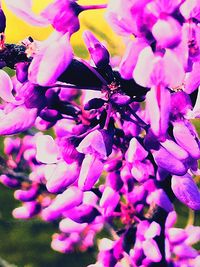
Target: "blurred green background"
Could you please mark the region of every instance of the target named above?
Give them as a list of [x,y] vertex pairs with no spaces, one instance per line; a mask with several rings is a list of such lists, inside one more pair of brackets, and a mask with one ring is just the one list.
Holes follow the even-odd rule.
[[19,205],[19,203],[13,199],[13,191],[0,185],[0,267],[9,267],[9,265],[3,263],[2,260],[4,260],[19,267],[66,267],[70,266],[77,267],[84,267],[91,263],[95,262],[94,255],[94,250],[91,250],[86,253],[61,254],[54,251],[50,248],[51,236],[53,233],[58,231],[57,226],[51,223],[46,223],[36,219],[32,219],[28,221],[23,221],[12,218],[11,213],[13,209]]

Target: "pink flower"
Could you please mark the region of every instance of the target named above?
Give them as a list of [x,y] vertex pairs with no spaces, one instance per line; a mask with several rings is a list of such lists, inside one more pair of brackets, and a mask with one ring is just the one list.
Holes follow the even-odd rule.
[[57,39],[56,41],[49,44],[50,43],[48,43],[37,52],[32,61],[29,67],[28,72],[28,77],[31,82],[37,84],[44,86],[50,85],[56,82],[57,79],[68,66],[70,64],[73,55],[71,46],[69,42],[69,34],[66,34]]

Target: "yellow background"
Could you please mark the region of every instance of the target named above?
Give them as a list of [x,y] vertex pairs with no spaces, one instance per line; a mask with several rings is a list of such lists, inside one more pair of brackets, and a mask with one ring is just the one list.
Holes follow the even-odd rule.
[[[123,48],[122,42],[118,36],[117,37],[105,20],[104,17],[105,10],[91,10],[81,13],[79,16],[81,23],[81,28],[78,33],[74,34],[72,37],[72,43],[75,48],[79,47],[83,45],[82,34],[83,30],[88,29],[94,30],[96,35],[100,40],[104,40],[107,44],[112,53],[119,53]],[[48,37],[52,30],[52,26],[42,28],[34,27],[28,24],[19,18],[9,10],[5,6],[5,4],[3,0],[2,7],[6,15],[7,20],[6,35],[6,43],[16,43],[20,41],[29,36],[31,36],[37,40],[42,40]],[[34,12],[38,13],[48,5],[48,3],[54,2],[51,0],[33,0],[33,8]],[[86,5],[93,4],[104,4],[108,1],[96,0],[92,1],[88,0],[81,0],[77,3]]]

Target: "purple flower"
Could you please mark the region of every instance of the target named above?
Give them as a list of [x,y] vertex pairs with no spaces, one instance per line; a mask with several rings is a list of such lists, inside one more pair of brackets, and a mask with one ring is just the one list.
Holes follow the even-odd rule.
[[120,197],[118,193],[114,191],[111,187],[108,186],[105,188],[100,201],[100,207],[103,208],[103,212],[104,216],[111,216],[119,201]]
[[81,166],[80,173],[78,180],[78,185],[81,190],[90,190],[94,185],[100,177],[101,174],[103,170],[103,164],[99,159],[92,155],[88,154],[87,154],[84,159]]
[[155,161],[158,166],[169,172],[173,174],[179,175],[183,175],[186,173],[187,169],[186,167],[181,160],[177,159],[174,155],[169,152],[169,151],[162,147],[159,147],[161,148],[157,151],[153,151],[153,154],[152,152]]
[[132,77],[133,71],[136,65],[138,58],[140,52],[148,45],[144,38],[136,38],[134,41],[130,40],[126,48],[126,50],[125,54],[124,54],[120,64],[119,69],[121,76],[125,79],[131,79]]
[[40,162],[49,164],[58,162],[59,158],[59,152],[56,144],[54,140],[51,136],[47,135],[39,135],[36,140],[36,159]]
[[59,228],[62,232],[67,233],[71,233],[75,232],[79,233],[83,231],[87,227],[87,223],[78,223],[68,218],[64,218],[66,219],[62,219],[59,224]]
[[15,107],[13,110],[6,114],[5,114],[1,117],[0,128],[0,135],[9,135],[14,134],[25,131],[33,126],[37,115],[37,109],[30,109],[24,108],[26,107],[22,105],[22,106]]
[[141,161],[143,160],[147,157],[148,153],[144,148],[139,142],[136,138],[132,138],[130,141],[129,146],[125,155],[125,158],[128,162],[133,163],[133,162],[138,160]]
[[181,26],[178,21],[174,19],[170,16],[165,16],[167,17],[162,17],[159,19],[157,21],[153,26],[152,31],[152,33],[157,42],[157,45],[162,48],[171,48],[175,47],[180,43],[181,39],[180,30],[181,32]]
[[100,159],[103,159],[110,155],[110,154],[112,151],[112,133],[110,133],[106,130],[94,130],[85,137],[81,142],[77,148],[77,149],[80,153],[89,154],[93,155]]
[[16,188],[20,187],[20,183],[21,184],[19,180],[18,180],[13,177],[11,177],[7,175],[2,174],[1,176],[0,174],[0,182],[4,185],[11,188]]
[[173,206],[167,195],[164,190],[160,189],[158,189],[156,190],[150,194],[147,198],[147,203],[150,204],[156,204],[168,212],[171,212],[173,210]]
[[194,19],[200,20],[200,15],[199,0],[188,0],[184,1],[180,7],[180,11],[181,13],[187,20],[191,18],[196,18]]
[[185,175],[180,177],[181,176],[172,176],[172,189],[177,198],[186,205],[192,209],[197,210],[199,210],[200,208],[200,193],[198,188],[192,177],[188,174]]
[[186,123],[183,121],[178,121],[173,123],[173,134],[175,139],[178,144],[190,154],[190,156],[194,158],[195,159],[199,159],[200,155],[200,151],[199,144],[197,140],[197,136],[195,132],[195,130],[189,122],[188,121],[186,126]]
[[55,194],[65,190],[68,186],[74,183],[77,179],[80,171],[78,166],[76,162],[73,163],[69,165],[63,161],[61,161],[56,164],[46,165],[45,168],[45,177],[47,180],[46,187],[48,191]]
[[58,194],[51,204],[48,208],[50,211],[55,212],[62,212],[66,210],[68,210],[81,204],[82,202],[83,194],[81,190],[78,187],[72,186],[71,187],[65,190],[62,194]]
[[186,150],[185,150],[180,146],[173,141],[174,140],[167,139],[163,142],[161,142],[161,145],[170,153],[176,158],[180,160],[184,160],[188,158],[189,156],[189,155]]
[[[133,76],[137,83],[145,87],[149,87],[161,84],[162,85],[172,87],[176,87],[183,83],[185,73],[182,65],[179,59],[173,51],[167,48],[164,53],[153,53],[152,49],[148,46],[140,52],[136,66],[133,72]],[[145,63],[148,62],[148,64]],[[176,75],[173,74],[176,73]]]
[[108,50],[104,47],[102,43],[98,41],[98,39],[89,31],[85,31],[83,34],[83,38],[88,50],[95,65],[100,68],[103,68],[109,64],[110,56]]
[[17,80],[22,83],[26,82],[28,79],[28,71],[29,63],[25,62],[20,62],[15,64],[16,74]]
[[40,212],[40,204],[38,202],[34,201],[32,201],[24,203],[22,207],[15,208],[12,213],[13,217],[19,219],[28,219],[34,216]]
[[192,69],[190,73],[189,71],[186,75],[185,83],[185,87],[184,91],[189,94],[193,92],[199,87],[200,83],[199,72],[198,72],[200,67],[200,63],[199,62],[195,62],[192,67]]
[[15,191],[14,195],[15,199],[19,200],[23,202],[28,202],[34,200],[35,200],[38,194],[38,186],[33,184],[32,187],[31,187],[27,190],[20,190],[20,189]]
[[[144,251],[145,256],[151,261],[154,262],[160,262],[162,258],[162,256],[160,252],[159,248],[156,242],[154,242],[156,241],[152,239],[148,239],[142,242],[142,246]],[[152,249],[149,249],[150,248]]]
[[12,93],[13,87],[12,81],[11,80],[9,76],[5,71],[1,70],[0,71],[0,96],[3,100],[7,102],[14,103],[14,104],[18,102],[15,99],[15,98]]
[[1,5],[0,7],[0,33],[3,33],[5,31],[6,25],[6,18],[4,13],[2,9],[1,10]]
[[78,14],[82,11],[80,7],[76,2],[76,0],[55,0],[54,2],[48,5],[46,9],[45,9],[41,12],[41,16],[45,19],[47,19],[52,26],[58,31],[64,33],[69,32],[71,36],[71,34],[79,30],[80,24],[79,26]]
[[170,110],[170,97],[171,97],[170,93],[166,88],[161,85],[159,86],[153,86],[146,96],[147,114],[148,114],[152,132],[156,136],[161,140],[165,140],[168,127]]
[[45,46],[39,51],[36,54],[33,58],[28,70],[28,77],[31,82],[37,84],[44,86],[50,85],[56,82],[57,79],[68,66],[70,63],[72,59],[72,51],[71,46],[69,42],[69,37],[68,32],[67,34],[62,36],[56,41],[51,43],[46,46]]

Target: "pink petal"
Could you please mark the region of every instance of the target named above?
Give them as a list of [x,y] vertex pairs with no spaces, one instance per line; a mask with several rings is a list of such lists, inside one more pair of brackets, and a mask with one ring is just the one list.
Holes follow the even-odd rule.
[[199,0],[186,0],[180,7],[180,11],[182,15],[183,15],[186,20],[190,19],[191,18],[195,18],[199,20],[200,20],[200,13]]
[[189,155],[186,150],[185,151],[182,147],[177,144],[172,140],[168,139],[165,140],[165,141],[160,144],[170,153],[175,157],[180,160],[182,160],[187,159]]
[[147,203],[150,204],[154,203],[155,204],[166,210],[167,212],[171,212],[173,210],[173,206],[170,200],[167,195],[163,189],[158,189],[156,190],[150,194],[147,198]]
[[185,229],[177,228],[172,228],[168,229],[168,236],[170,243],[175,243],[175,244],[183,242],[187,237],[187,233],[186,233]]
[[184,259],[186,258],[187,260],[187,258],[191,259],[192,258],[196,258],[198,255],[198,251],[193,248],[192,247],[187,245],[183,243],[183,244],[178,245],[180,246],[175,246],[173,249],[174,254],[175,254],[179,257]]
[[137,63],[133,72],[133,77],[138,84],[144,87],[149,87],[150,78],[153,70],[154,66],[155,57],[153,52],[151,48],[150,47],[146,47],[139,54]]
[[147,239],[149,240],[146,240],[142,242],[142,246],[144,251],[145,256],[153,262],[160,262],[162,258],[162,256],[159,249],[157,244],[155,240],[151,239]]
[[199,87],[200,83],[199,71],[200,67],[200,62],[195,62],[192,67],[192,71],[187,73],[186,72],[185,85],[184,91],[188,94],[191,94],[193,92]]
[[58,40],[46,46],[39,51],[34,57],[29,67],[28,74],[29,72],[29,80],[33,83],[38,84],[44,86],[50,85],[56,82],[57,79],[69,65],[72,59],[72,49],[70,44],[68,40],[68,35],[64,35]]
[[14,103],[12,102],[16,102],[14,97],[12,93],[13,85],[11,80],[9,76],[5,71],[1,70],[0,71],[0,96],[4,101]]
[[59,154],[57,146],[54,140],[51,136],[47,135],[39,135],[36,140],[36,159],[40,162],[49,164],[58,162]]
[[66,164],[66,163],[62,161],[54,165],[47,165],[45,168],[45,177],[47,180],[46,186],[48,191],[54,194],[64,190],[65,189],[70,185],[75,182],[79,175],[79,168],[76,162],[75,162],[71,164]]
[[107,186],[104,191],[101,198],[100,203],[100,207],[104,208],[104,215],[109,216],[110,216],[116,207],[119,201],[120,197],[118,193],[114,191],[111,187]]
[[176,223],[177,219],[177,215],[175,211],[173,211],[169,213],[166,220],[165,225],[166,228],[171,228]]
[[17,15],[17,17],[22,19],[29,23],[29,24],[37,26],[41,26],[43,27],[48,25],[49,24],[47,20],[40,16],[33,13],[32,8],[32,0],[5,0],[6,6],[13,12]]
[[144,236],[146,239],[153,238],[156,236],[159,236],[161,231],[161,228],[159,224],[155,222],[152,222],[148,228],[145,232]]
[[123,57],[119,67],[119,71],[121,75],[124,79],[132,79],[132,75],[138,59],[138,56],[142,49],[144,49],[147,45],[147,44],[143,38],[137,38],[133,41],[130,41],[127,46],[126,51]]
[[19,106],[15,108],[10,112],[1,117],[0,126],[0,135],[9,135],[19,133],[24,131],[32,127],[34,124],[37,114],[37,109],[28,109],[24,107],[26,106]]
[[179,176],[172,176],[172,189],[176,197],[183,203],[190,208],[194,210],[200,210],[200,193],[198,188],[195,182],[192,177],[188,174],[185,175],[181,177]]
[[[181,85],[182,85],[183,81],[184,81],[185,73],[183,65],[176,55],[172,50],[168,49],[166,49],[166,51],[164,55],[163,60],[165,75],[165,84],[173,88],[173,87],[177,87]],[[177,73],[176,74],[176,75],[173,74]]]
[[192,245],[199,242],[200,238],[200,226],[198,226],[188,225],[185,230],[186,231],[188,236],[186,240],[185,241],[186,244],[188,245]]
[[105,158],[107,153],[106,152],[106,148],[103,136],[100,131],[96,130],[87,135],[81,142],[77,148],[77,151],[81,153],[88,154],[93,154],[99,158]]
[[130,141],[128,149],[125,155],[125,159],[129,162],[131,163],[136,160],[142,161],[143,160],[147,157],[148,153],[144,148],[139,142],[136,138],[132,138]]
[[126,5],[123,4],[123,1],[119,0],[110,0],[108,3],[107,11],[105,15],[106,19],[113,29],[113,30],[117,32],[117,34],[126,36],[132,34],[134,31],[134,25],[133,18],[131,12],[131,7],[132,3],[130,1],[126,3]]
[[41,12],[41,16],[48,20],[52,25],[56,31],[62,32],[65,33],[69,31],[70,35],[79,30],[80,26],[79,22],[78,15],[80,12],[77,7],[74,7],[73,2],[77,1],[76,0],[72,0],[68,1],[64,0],[57,0],[52,3],[51,3]]
[[169,48],[177,46],[180,42],[181,40],[181,36],[180,34],[181,30],[181,26],[176,20],[169,16],[163,19],[162,18],[157,20],[152,29],[152,33],[157,42],[158,45],[163,48]]
[[195,159],[199,159],[200,155],[200,150],[198,142],[197,143],[195,133],[191,132],[190,130],[183,121],[178,121],[173,123],[173,134],[176,141],[180,146],[184,149]]
[[72,186],[71,187],[67,189],[61,194],[57,195],[53,202],[48,208],[49,209],[54,212],[62,212],[68,210],[81,204],[82,202],[83,194],[81,190],[78,187]]
[[103,163],[95,157],[91,155],[87,154],[89,155],[86,155],[82,163],[78,182],[78,186],[83,190],[86,191],[91,189],[97,181],[99,178],[103,170]]
[[149,92],[147,93],[146,98],[147,111],[148,113],[152,131],[154,134],[162,139],[165,138],[166,133],[168,126],[170,107],[170,93],[164,86],[160,85],[161,86],[153,86]]
[[[66,219],[62,219],[59,224],[59,228],[62,232],[67,233],[71,233],[76,232],[80,233],[81,232],[85,229],[88,224],[87,223],[83,223],[81,224],[74,221],[69,218],[64,218]],[[73,210],[72,211],[73,213]]]
[[181,160],[179,160],[176,158],[164,148],[163,147],[159,147],[161,148],[157,151],[153,151],[153,156],[156,163],[159,167],[173,174],[179,175],[183,175],[187,172],[187,168],[186,167]]

